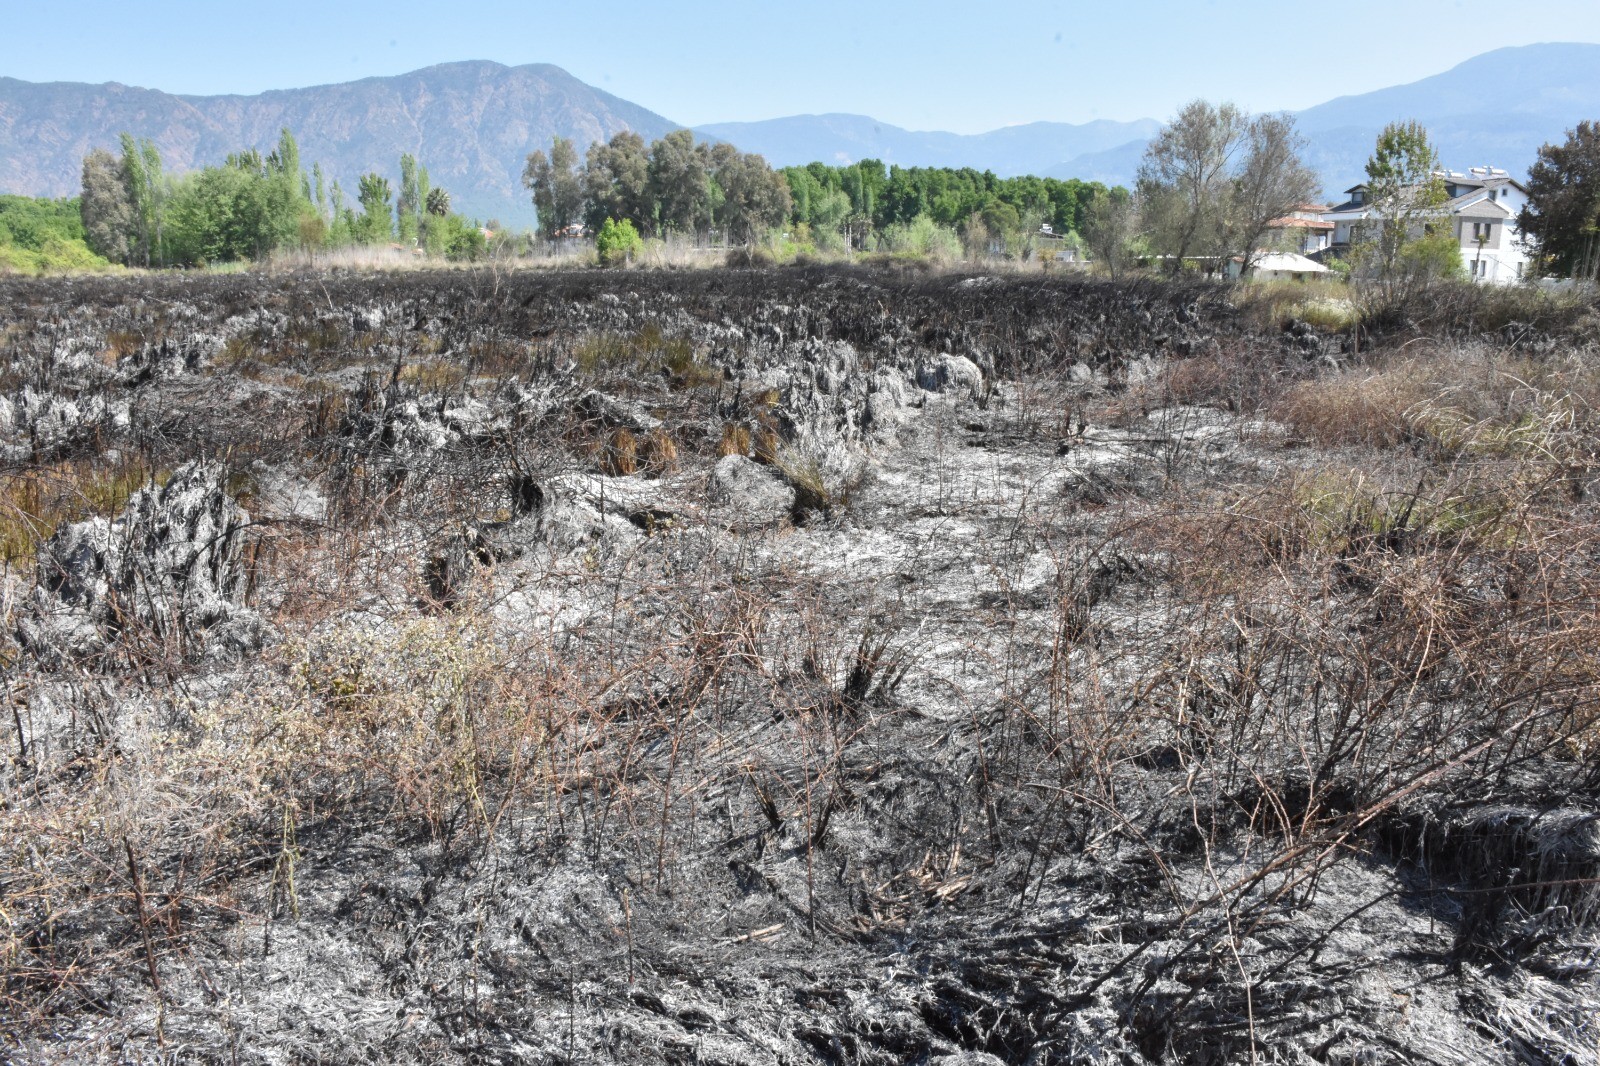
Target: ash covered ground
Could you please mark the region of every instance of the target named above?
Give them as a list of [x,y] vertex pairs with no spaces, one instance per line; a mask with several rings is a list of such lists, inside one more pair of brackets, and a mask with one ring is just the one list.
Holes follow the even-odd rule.
[[1481,306],[1434,328],[1328,334],[1215,286],[835,271],[234,276],[0,282],[0,446],[6,747],[0,780],[0,1039],[11,1062],[394,1063],[1600,1063],[1600,742],[1594,412],[1600,373],[1592,308],[1492,326]]

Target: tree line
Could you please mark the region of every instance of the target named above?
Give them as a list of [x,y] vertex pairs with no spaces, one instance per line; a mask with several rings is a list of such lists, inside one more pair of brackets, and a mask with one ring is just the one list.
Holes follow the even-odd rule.
[[1048,225],[1055,234],[1070,240],[1083,229],[1089,207],[1096,196],[1107,196],[1113,191],[1100,183],[1026,176],[1005,178],[971,168],[886,167],[880,160],[870,159],[842,167],[817,163],[783,169],[794,203],[792,222],[808,226],[814,236],[843,232],[854,247],[864,247],[863,238],[872,234],[892,234],[897,227],[914,227],[920,218],[958,233],[970,253],[981,254],[993,251],[1020,257],[1030,248],[1028,242]]
[[646,145],[639,135],[627,130],[589,146],[581,165],[574,144],[569,139],[554,137],[549,154],[540,149],[528,155],[522,180],[531,193],[541,236],[552,240],[580,224],[597,233],[607,220],[628,223],[642,238],[680,234],[704,241],[719,233],[732,242],[747,243],[786,221],[792,206],[788,186],[760,155],[744,153],[725,143],[696,143],[690,130],[677,130]]
[[717,237],[731,243],[749,243],[784,228],[823,248],[849,247],[867,249],[919,239],[960,238],[971,250],[1024,252],[1028,237],[1047,225],[1063,236],[1080,230],[1093,199],[1111,192],[1100,183],[1032,177],[999,178],[991,172],[971,169],[886,166],[874,158],[841,167],[818,163],[773,170],[760,155],[741,152],[726,143],[697,143],[689,130],[678,130],[648,144],[631,130],[590,145],[581,160],[573,141],[556,136],[549,149],[528,154],[522,180],[532,195],[542,238],[554,240],[580,226],[598,234],[610,220],[643,238],[680,234],[704,242]]
[[[871,159],[837,167],[819,162],[774,170],[761,157],[678,130],[649,144],[631,131],[591,144],[581,161],[572,141],[555,137],[550,150],[529,153],[523,175],[547,240],[581,227],[606,236],[602,259],[621,258],[642,238],[681,234],[701,242],[755,243],[783,230],[800,245],[956,256],[1028,258],[1046,225],[1069,247],[1082,245],[1114,276],[1136,263],[1172,271],[1236,259],[1246,267],[1278,238],[1272,223],[1321,194],[1291,119],[1195,100],[1161,130],[1146,151],[1133,189],[1031,176],[1005,178],[971,168],[899,167]],[[479,225],[451,211],[448,192],[431,184],[426,168],[410,154],[400,156],[398,190],[378,172],[359,176],[353,195],[316,165],[304,169],[293,133],[286,129],[267,156],[251,148],[185,175],[166,174],[154,143],[123,134],[118,154],[98,148],[84,158],[80,198],[54,201],[0,196],[0,266],[15,269],[92,269],[108,262],[139,266],[183,266],[261,258],[275,251],[399,243],[448,258],[473,259],[486,250]],[[1444,203],[1436,153],[1416,123],[1394,123],[1380,135],[1368,167],[1369,197],[1377,212],[1344,265],[1359,278],[1438,277],[1461,273],[1459,246],[1427,221]],[[1600,125],[1583,121],[1559,145],[1545,144],[1528,178],[1530,204],[1519,227],[1536,252],[1538,273],[1594,278],[1600,271]]]
[[484,251],[485,239],[477,224],[451,211],[448,192],[430,184],[426,169],[411,154],[401,155],[398,197],[387,177],[373,172],[359,177],[354,198],[318,164],[304,170],[294,135],[285,127],[274,150],[264,157],[252,148],[228,156],[224,163],[179,175],[164,174],[160,153],[151,141],[122,134],[120,155],[97,148],[84,157],[79,208],[83,238],[90,250],[107,260],[133,267],[186,266],[254,259],[285,249],[314,250],[395,242],[449,258],[474,259]]

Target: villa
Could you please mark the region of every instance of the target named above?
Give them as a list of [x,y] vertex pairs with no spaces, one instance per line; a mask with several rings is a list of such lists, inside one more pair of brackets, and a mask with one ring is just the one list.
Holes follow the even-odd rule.
[[[1472,280],[1500,284],[1515,284],[1527,274],[1530,257],[1519,236],[1518,216],[1528,201],[1528,190],[1504,170],[1491,167],[1475,167],[1466,172],[1440,171],[1449,200],[1439,208],[1439,215],[1449,220],[1451,231],[1460,244],[1463,261]],[[1363,183],[1346,190],[1347,201],[1320,213],[1321,220],[1332,225],[1330,248],[1335,252],[1348,248],[1363,223],[1377,217],[1369,198],[1369,187]]]

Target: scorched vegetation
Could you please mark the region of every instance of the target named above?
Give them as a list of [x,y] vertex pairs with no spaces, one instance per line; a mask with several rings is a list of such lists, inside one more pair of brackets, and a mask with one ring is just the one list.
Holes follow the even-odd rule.
[[152,277],[0,282],[0,522],[6,751],[0,769],[0,1036],[14,1062],[1596,1063],[1600,908],[1600,526],[1596,520],[1597,312],[1585,303],[1478,293],[1388,313],[1384,330],[1310,324],[1288,303],[1209,285],[904,276],[846,271]]

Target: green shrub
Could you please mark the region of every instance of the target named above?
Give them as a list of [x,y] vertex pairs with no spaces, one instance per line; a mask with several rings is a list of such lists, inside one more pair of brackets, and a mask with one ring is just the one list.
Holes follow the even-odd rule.
[[880,237],[880,249],[899,255],[912,255],[939,262],[952,262],[960,259],[962,252],[961,242],[953,229],[940,225],[926,214],[918,216],[909,223],[889,225]]
[[642,244],[640,236],[631,221],[607,218],[597,236],[597,250],[601,264],[605,267],[628,263],[638,251]]

